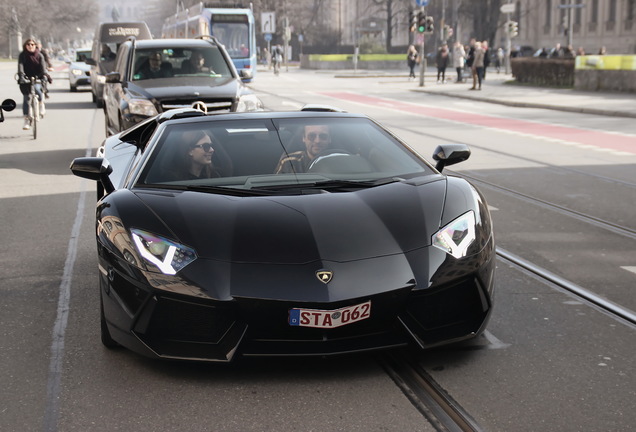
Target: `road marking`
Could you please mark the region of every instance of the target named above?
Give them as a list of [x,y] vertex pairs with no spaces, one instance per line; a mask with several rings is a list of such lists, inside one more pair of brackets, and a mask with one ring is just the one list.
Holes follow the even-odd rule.
[[583,148],[596,150],[600,149],[636,155],[636,136],[557,125],[508,118],[497,116],[444,108],[428,106],[343,91],[339,92],[320,92],[319,94],[337,99],[343,100],[368,106],[381,106],[403,112],[464,124],[469,124],[496,130],[523,134],[534,138],[541,137],[554,140],[558,142],[568,142]]
[[622,269],[629,271],[633,273],[636,273],[636,266],[621,266]]

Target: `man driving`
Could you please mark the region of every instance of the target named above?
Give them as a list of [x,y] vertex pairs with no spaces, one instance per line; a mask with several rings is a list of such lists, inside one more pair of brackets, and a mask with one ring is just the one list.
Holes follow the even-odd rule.
[[318,155],[329,147],[331,143],[331,138],[329,126],[325,125],[307,125],[304,127],[303,142],[306,149],[288,154],[284,154],[281,158],[275,171],[276,174],[285,173],[305,173],[310,165]]

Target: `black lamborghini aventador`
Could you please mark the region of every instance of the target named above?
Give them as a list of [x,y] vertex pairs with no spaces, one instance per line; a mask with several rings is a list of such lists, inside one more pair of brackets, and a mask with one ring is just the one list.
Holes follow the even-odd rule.
[[441,174],[444,167],[467,159],[471,150],[460,144],[440,145],[433,155],[436,165],[430,164],[390,132],[366,116],[313,107],[296,112],[233,113],[209,116],[193,109],[167,111],[107,139],[96,157],[74,159],[70,168],[75,175],[98,181],[96,221],[102,340],[107,347],[123,346],[150,357],[228,362],[238,355],[331,355],[411,345],[425,348],[472,338],[484,330],[493,306],[495,248],[489,211],[483,195],[465,179]]

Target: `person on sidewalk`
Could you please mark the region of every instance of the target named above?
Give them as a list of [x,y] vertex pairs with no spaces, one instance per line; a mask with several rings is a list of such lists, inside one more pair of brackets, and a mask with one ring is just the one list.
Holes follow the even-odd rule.
[[415,74],[414,69],[416,65],[418,62],[418,54],[417,50],[414,45],[410,45],[407,51],[407,64],[409,68],[409,79],[411,78],[415,78]]
[[458,41],[455,41],[453,48],[453,66],[456,70],[457,74],[457,78],[456,83],[460,83],[463,82],[463,68],[465,67],[466,57],[466,52],[462,44]]
[[448,65],[449,57],[449,52],[447,44],[443,44],[438,50],[436,57],[437,73],[437,83],[445,83],[445,71]]
[[505,58],[505,54],[503,48],[499,47],[501,48],[497,48],[495,65],[497,73],[499,74],[502,66],[504,65]]
[[485,80],[486,76],[486,72],[491,60],[490,58],[491,52],[489,48],[488,41],[484,40],[483,42],[482,40],[482,49],[484,53],[484,65],[483,69],[482,80]]
[[472,68],[474,60],[475,52],[475,45],[476,41],[475,38],[471,38],[470,41],[469,45],[466,49],[467,54],[466,61],[465,65],[467,69],[467,73],[469,70],[472,76]]
[[483,80],[484,62],[484,53],[481,42],[475,42],[474,59],[472,66],[473,75],[473,85],[469,90],[481,90],[482,80]]
[[[46,80],[47,71],[44,57],[37,48],[36,40],[28,38],[23,45],[23,50],[18,57],[18,82],[20,90],[23,95],[23,107],[24,123],[23,130],[30,130],[33,119],[29,116],[29,98],[31,87],[31,78],[39,78],[41,81]],[[41,84],[35,84],[35,89],[39,102],[40,117],[45,115],[45,107],[43,93]]]

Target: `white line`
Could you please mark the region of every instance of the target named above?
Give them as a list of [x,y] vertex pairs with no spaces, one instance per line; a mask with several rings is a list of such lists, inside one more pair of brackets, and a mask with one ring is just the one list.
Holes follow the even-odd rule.
[[[72,277],[77,255],[77,248],[84,211],[84,205],[86,193],[86,181],[82,179],[77,210],[69,241],[62,279],[60,284],[56,318],[53,329],[47,387],[46,404],[42,429],[46,432],[56,432],[59,414],[60,400],[60,391],[65,339],[65,332],[68,320]],[[90,156],[92,152],[90,135],[94,129],[95,114],[89,131],[88,144],[85,155]]]
[[622,269],[629,271],[633,273],[636,273],[636,266],[621,266]]

